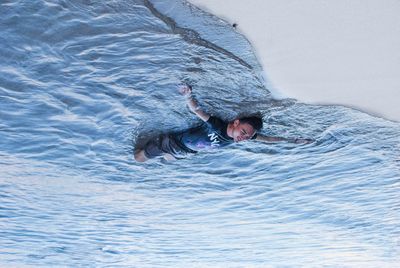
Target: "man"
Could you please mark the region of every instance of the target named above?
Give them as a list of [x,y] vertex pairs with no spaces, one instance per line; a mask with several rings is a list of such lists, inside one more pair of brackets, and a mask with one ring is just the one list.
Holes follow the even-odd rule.
[[192,112],[196,114],[204,122],[200,126],[181,132],[165,134],[160,135],[156,138],[148,142],[142,149],[136,150],[134,156],[136,161],[143,162],[155,157],[162,156],[167,160],[173,160],[183,158],[190,154],[194,154],[201,150],[213,149],[226,146],[235,142],[239,142],[251,139],[264,142],[273,142],[284,141],[296,143],[309,143],[313,140],[305,139],[288,139],[280,137],[275,137],[265,136],[257,133],[262,127],[263,123],[260,117],[254,116],[238,118],[231,122],[225,122],[217,117],[211,116],[199,108],[197,102],[192,96],[192,88],[187,85],[182,85],[179,92],[187,98],[187,104]]

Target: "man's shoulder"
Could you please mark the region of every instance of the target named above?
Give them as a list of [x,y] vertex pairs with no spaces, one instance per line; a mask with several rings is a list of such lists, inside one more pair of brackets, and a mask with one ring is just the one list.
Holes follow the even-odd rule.
[[227,124],[229,123],[216,116],[210,116],[210,117],[207,121],[207,123],[214,125],[212,124],[217,124],[224,125],[222,124]]

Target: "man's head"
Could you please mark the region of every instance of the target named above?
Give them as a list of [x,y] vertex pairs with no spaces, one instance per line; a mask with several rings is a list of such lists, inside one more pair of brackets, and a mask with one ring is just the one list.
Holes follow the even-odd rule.
[[261,129],[263,125],[262,119],[260,117],[256,116],[253,116],[249,117],[245,117],[237,119],[236,119],[228,124],[227,132],[228,136],[229,136],[234,139],[235,142],[239,142],[242,141],[247,140],[253,137],[255,133]]

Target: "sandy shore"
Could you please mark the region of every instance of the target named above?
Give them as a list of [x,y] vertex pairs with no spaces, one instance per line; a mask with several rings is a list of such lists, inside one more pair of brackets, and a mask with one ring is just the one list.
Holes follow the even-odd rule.
[[188,0],[193,4],[220,17],[230,23],[238,23],[237,30],[241,32],[250,40],[274,90],[286,97],[295,98],[305,103],[334,104],[349,106],[382,117],[400,122],[400,15],[400,2],[395,0],[353,0],[324,1],[316,0],[290,1],[254,0]]

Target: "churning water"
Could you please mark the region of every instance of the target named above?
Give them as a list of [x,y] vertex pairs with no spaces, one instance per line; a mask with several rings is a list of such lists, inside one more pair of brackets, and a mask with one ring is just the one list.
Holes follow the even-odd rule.
[[[400,262],[400,124],[373,117],[346,107],[305,105],[292,100],[273,100],[249,43],[228,24],[180,0],[117,0],[111,1],[67,0],[2,0],[0,7],[0,267],[397,267]],[[131,156],[135,145],[160,132],[183,129],[198,124],[198,120],[187,108],[175,85],[182,82],[192,83],[196,97],[206,111],[228,120],[237,115],[261,111],[265,125],[262,133],[279,136],[313,138],[317,141],[309,145],[242,143],[217,151],[203,153],[175,162],[151,161],[145,164],[137,164]]]

